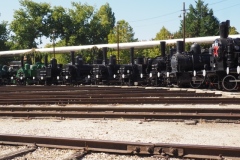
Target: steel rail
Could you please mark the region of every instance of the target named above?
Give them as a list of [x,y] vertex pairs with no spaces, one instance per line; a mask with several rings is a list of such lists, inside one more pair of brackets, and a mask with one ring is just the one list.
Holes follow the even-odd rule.
[[33,117],[52,117],[57,118],[55,117],[66,118],[117,118],[138,119],[152,119],[156,120],[158,119],[165,120],[163,119],[172,120],[178,120],[176,119],[187,120],[193,119],[195,120],[199,119],[214,120],[228,120],[230,121],[235,120],[240,120],[240,114],[234,113],[231,114],[227,113],[228,114],[222,113],[180,113],[166,112],[162,113],[154,112],[156,113],[137,112],[139,113],[131,112],[124,113],[118,112],[114,113],[110,112],[87,112],[89,113],[83,112],[35,112],[37,111],[29,112],[20,111],[14,112],[1,112],[0,110],[0,116],[17,117],[21,117],[19,118],[26,117],[28,118]]
[[83,149],[88,151],[99,152],[103,152],[123,154],[140,155],[152,155],[167,156],[179,158],[201,158],[210,159],[231,158],[240,158],[240,147],[235,147],[203,145],[178,144],[164,143],[143,143],[137,142],[115,141],[102,140],[82,139],[74,138],[52,137],[35,136],[21,135],[8,135],[0,134],[0,144],[13,144],[17,145],[28,144],[33,144],[39,147],[59,148],[78,149]]
[[66,111],[79,112],[126,112],[124,113],[131,112],[153,112],[151,113],[160,112],[165,112],[172,113],[170,112],[177,113],[191,113],[195,114],[202,113],[221,113],[236,114],[240,114],[240,108],[191,108],[179,108],[173,107],[175,108],[170,108],[166,106],[163,108],[156,108],[150,107],[152,108],[140,107],[113,107],[104,107],[100,106],[96,107],[70,107],[71,106],[66,107],[56,106],[58,107],[38,106],[0,106],[0,111],[9,111],[13,112],[18,111],[25,111],[29,112],[34,111],[53,111],[62,112]]
[[191,119],[198,120],[196,119],[217,120],[228,120],[229,122],[233,120],[235,122],[240,120],[240,109],[218,109],[208,108],[204,109],[194,108],[126,108],[102,107],[104,108],[94,107],[95,108],[87,107],[80,108],[72,107],[30,107],[0,107],[0,116],[5,117],[16,117],[20,118],[24,117],[31,118],[47,117],[74,118],[120,118],[143,119],[155,119],[168,120],[172,119],[176,120]]
[[115,98],[117,97],[109,98],[105,98],[107,97],[101,98],[62,98],[64,97],[56,98],[55,97],[51,98],[40,97],[36,99],[22,98],[11,98],[7,99],[3,98],[0,99],[0,105],[7,105],[32,104],[82,104],[240,104],[240,98],[208,98],[202,97],[198,98],[174,97],[175,98],[167,97],[160,98],[152,97],[123,97]]
[[136,93],[132,94],[126,93],[127,94],[117,93],[87,93],[83,94],[75,92],[65,92],[61,93],[61,92],[52,93],[46,92],[48,93],[35,92],[37,93],[21,93],[20,95],[15,93],[10,95],[9,97],[9,93],[7,94],[0,94],[0,99],[9,99],[21,97],[21,98],[26,97],[30,99],[31,98],[54,98],[61,98],[59,97],[68,98],[101,98],[110,97],[108,98],[117,97],[220,97],[221,95],[214,94],[210,93],[211,94],[199,93],[173,93],[169,92],[163,93]]

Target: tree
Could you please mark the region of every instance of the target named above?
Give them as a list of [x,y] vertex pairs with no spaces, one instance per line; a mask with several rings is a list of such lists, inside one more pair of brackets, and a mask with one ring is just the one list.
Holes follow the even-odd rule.
[[170,31],[169,31],[163,26],[160,31],[156,34],[155,40],[161,40],[170,39],[171,38],[171,34]]
[[236,29],[235,27],[230,27],[229,32],[230,35],[239,34]]
[[108,36],[113,28],[115,23],[115,18],[114,13],[113,13],[111,8],[107,2],[105,5],[101,6],[99,10],[93,15],[93,18],[90,23],[90,28],[89,35],[90,33],[89,39],[89,43],[91,44],[108,43]]
[[72,2],[73,9],[69,9],[69,14],[71,21],[72,26],[69,26],[69,29],[68,29],[71,34],[70,38],[69,39],[69,43],[72,45],[85,45],[89,44],[89,33],[90,23],[89,23],[92,18],[94,10],[94,7],[86,4],[81,5],[83,4],[80,3]]
[[[218,35],[219,33],[219,23],[218,19],[214,16],[213,11],[212,9],[208,9],[208,4],[205,5],[203,0],[198,0],[196,3],[196,7],[194,8],[192,4],[189,7],[189,11],[186,15],[185,24],[186,24],[185,29],[186,37],[198,37],[209,36]],[[181,21],[180,31],[182,34],[183,26],[183,21]]]
[[[121,20],[117,22],[117,25],[116,25],[108,36],[108,43],[118,43],[131,42],[135,42],[138,40],[134,38],[134,34],[133,29],[129,24],[129,23],[124,20]],[[121,63],[128,63],[130,59],[130,56],[129,51],[123,50],[122,49],[119,53],[119,54],[121,58]],[[117,51],[112,51],[108,53],[110,54],[117,55]]]
[[9,36],[9,30],[7,29],[7,25],[8,25],[6,21],[3,21],[0,25],[0,49],[1,51],[8,50],[9,50],[9,46],[7,40],[8,42]]
[[14,12],[14,20],[11,22],[10,27],[14,34],[12,37],[14,44],[13,48],[15,49],[36,48],[39,43],[36,40],[43,35],[47,36],[48,34],[46,27],[48,22],[48,16],[51,10],[50,9],[50,5],[46,3],[37,3],[30,0],[20,0],[19,2],[22,7]]

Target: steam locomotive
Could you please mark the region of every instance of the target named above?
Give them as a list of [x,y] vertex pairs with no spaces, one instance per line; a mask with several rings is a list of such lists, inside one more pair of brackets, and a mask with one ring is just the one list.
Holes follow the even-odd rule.
[[140,57],[134,58],[134,48],[130,48],[130,64],[117,64],[116,56],[112,55],[107,59],[107,47],[102,48],[103,54],[103,60],[90,64],[84,64],[83,58],[80,56],[74,57],[74,52],[71,52],[71,63],[64,65],[58,64],[56,59],[52,58],[49,65],[45,57],[45,64],[39,63],[31,66],[27,64],[23,65],[16,74],[16,75],[10,78],[11,73],[8,71],[6,66],[2,67],[0,74],[0,80],[1,84],[11,84],[13,81],[9,79],[15,79],[15,84],[46,84],[44,85],[58,84],[75,85],[84,84],[101,85],[99,84],[109,85],[113,84],[118,85],[138,85],[161,86],[173,86],[199,88],[214,88],[229,91],[233,91],[238,89],[238,82],[240,82],[240,38],[233,39],[229,37],[228,38],[229,32],[230,21],[228,20],[219,24],[220,38],[216,39],[208,50],[202,49],[200,45],[196,43],[193,43],[189,51],[184,51],[183,46],[184,46],[183,41],[177,41],[176,48],[171,48],[167,54],[166,51],[166,43],[163,41],[160,42],[161,51],[161,55],[154,58],[150,58]]

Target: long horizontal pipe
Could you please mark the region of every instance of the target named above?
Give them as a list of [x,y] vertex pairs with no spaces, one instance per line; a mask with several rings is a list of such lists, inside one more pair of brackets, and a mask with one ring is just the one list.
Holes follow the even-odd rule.
[[[151,41],[133,42],[123,43],[119,43],[119,49],[123,50],[124,49],[128,49],[132,47],[137,48],[152,48],[152,47],[160,45],[160,41],[165,41],[167,45],[168,44],[173,44],[177,42],[178,41],[182,41],[182,39],[172,39],[168,40],[159,40]],[[117,50],[117,43],[113,44],[101,44],[91,45],[73,46],[59,47],[55,47],[55,52],[58,53],[67,53],[71,51],[76,51],[90,49],[94,47],[101,48],[105,47]],[[32,48],[34,49],[15,50],[6,51],[2,51],[0,52],[0,56],[5,55],[17,55],[35,52],[45,52],[49,53],[53,52],[53,48]],[[220,37],[218,36],[211,36],[207,37],[203,37],[191,38],[186,38],[185,41],[186,43],[190,42],[203,43],[211,43],[216,39]],[[236,34],[238,35],[229,35],[229,37],[234,38],[240,38],[240,34]]]

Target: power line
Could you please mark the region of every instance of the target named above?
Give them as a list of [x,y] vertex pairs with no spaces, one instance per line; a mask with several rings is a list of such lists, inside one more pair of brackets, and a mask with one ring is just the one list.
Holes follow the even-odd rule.
[[215,10],[215,12],[223,10],[234,7],[240,5],[240,3],[227,7],[217,10]]
[[170,13],[162,15],[155,17],[154,17],[143,19],[136,20],[132,21],[128,21],[131,22],[136,22],[148,20],[155,19],[157,18],[166,16],[171,15],[182,11],[180,10],[178,11],[177,11]]
[[133,26],[134,28],[141,27],[151,26],[161,24],[159,23],[163,23],[175,21],[179,18],[175,18],[170,20],[158,22],[153,24],[143,25],[137,26]]
[[224,2],[229,0],[221,0],[221,1],[209,4],[210,5],[218,4],[219,3]]

